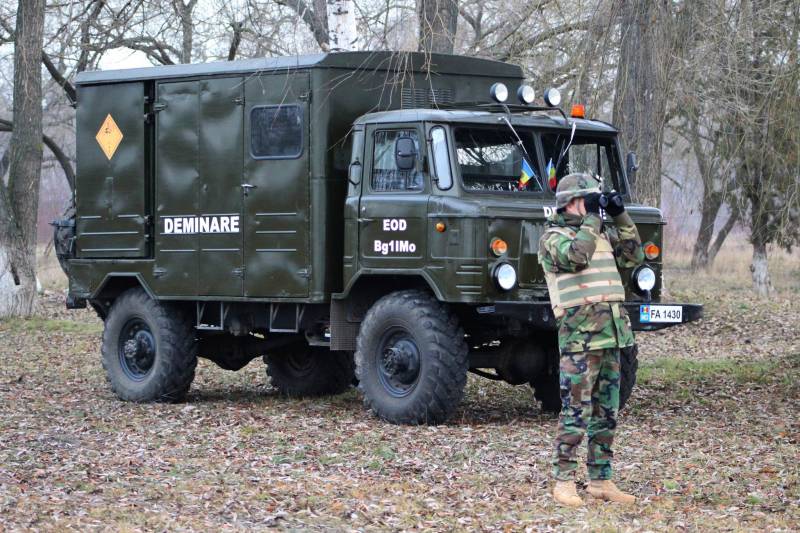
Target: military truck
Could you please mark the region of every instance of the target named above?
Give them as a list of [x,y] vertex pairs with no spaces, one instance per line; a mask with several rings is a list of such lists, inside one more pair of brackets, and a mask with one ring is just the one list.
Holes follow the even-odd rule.
[[[659,209],[633,204],[627,177],[637,166],[632,153],[623,161],[617,130],[605,122],[567,116],[554,89],[538,101],[518,66],[476,58],[412,53],[340,53],[84,73],[77,76],[77,168],[74,215],[57,222],[56,245],[69,281],[67,308],[91,306],[104,321],[102,360],[112,391],[125,401],[183,400],[191,386],[198,356],[235,371],[263,356],[272,385],[287,396],[335,395],[357,383],[370,410],[394,423],[441,423],[458,407],[470,371],[487,378],[532,386],[544,409],[559,409],[556,327],[536,251],[546,217],[554,211],[554,190],[559,178],[573,170],[591,171],[624,195],[643,240],[647,263],[623,274],[631,322],[636,330],[653,330],[700,318],[703,308],[690,304],[660,304],[664,220]],[[623,403],[633,387],[637,364],[635,348],[623,354]],[[528,182],[519,179],[524,165]]]

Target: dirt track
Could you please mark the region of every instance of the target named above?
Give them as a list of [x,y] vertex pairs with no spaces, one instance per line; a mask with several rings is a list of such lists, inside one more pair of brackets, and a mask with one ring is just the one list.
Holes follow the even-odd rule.
[[[151,530],[244,528],[359,529],[436,529],[539,530],[573,528],[639,530],[690,529],[713,530],[796,529],[800,523],[800,422],[800,349],[796,332],[800,307],[792,297],[761,303],[738,296],[715,301],[707,320],[698,325],[640,337],[644,353],[639,383],[630,408],[622,415],[617,446],[618,484],[640,496],[642,506],[632,509],[592,501],[580,511],[559,510],[548,496],[551,442],[556,420],[540,414],[529,390],[471,378],[465,401],[452,423],[438,427],[395,427],[368,416],[355,392],[322,401],[282,400],[266,384],[260,360],[238,373],[225,372],[202,360],[188,403],[175,405],[134,405],[116,401],[107,388],[98,357],[99,322],[88,313],[66,314],[54,300],[45,305],[39,318],[0,324],[0,528]],[[703,297],[687,288],[677,297]]]

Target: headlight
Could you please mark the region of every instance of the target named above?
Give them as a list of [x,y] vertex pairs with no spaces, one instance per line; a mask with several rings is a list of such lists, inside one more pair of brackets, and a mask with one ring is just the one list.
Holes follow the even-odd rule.
[[496,281],[499,287],[504,290],[511,290],[516,285],[517,277],[515,270],[509,263],[503,263],[495,268],[494,275]]
[[635,273],[635,281],[637,286],[640,291],[649,291],[653,289],[656,283],[656,276],[654,271],[649,267],[645,266],[639,268]]
[[506,85],[498,82],[493,84],[490,89],[490,94],[493,99],[498,103],[502,103],[506,101],[508,97],[508,89]]

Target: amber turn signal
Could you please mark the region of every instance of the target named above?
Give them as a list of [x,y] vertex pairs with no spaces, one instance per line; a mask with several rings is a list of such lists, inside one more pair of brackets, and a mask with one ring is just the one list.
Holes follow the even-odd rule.
[[585,118],[585,104],[573,104],[571,110],[571,117],[574,118],[581,118],[581,119]]
[[645,256],[649,260],[653,260],[657,258],[660,254],[660,248],[655,244],[651,242],[647,242],[643,247]]
[[494,238],[491,242],[490,246],[493,253],[498,257],[504,254],[508,251],[508,247],[507,243],[503,240],[499,238]]
[[436,231],[441,233],[445,231],[446,229],[446,225],[442,222],[437,222],[435,226]]

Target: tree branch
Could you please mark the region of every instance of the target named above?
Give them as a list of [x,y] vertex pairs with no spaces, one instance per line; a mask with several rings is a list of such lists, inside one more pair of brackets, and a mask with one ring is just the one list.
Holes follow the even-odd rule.
[[[63,170],[70,189],[74,191],[75,181],[75,175],[69,158],[53,139],[46,135],[43,135],[43,142],[50,150],[58,161]],[[10,120],[0,119],[0,131],[11,132],[13,129],[13,124]]]

